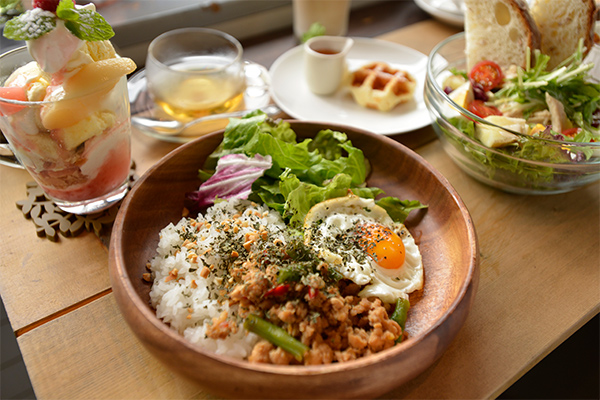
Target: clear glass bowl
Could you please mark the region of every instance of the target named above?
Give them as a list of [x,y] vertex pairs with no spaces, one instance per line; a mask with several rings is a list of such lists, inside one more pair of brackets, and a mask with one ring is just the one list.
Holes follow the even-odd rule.
[[[446,152],[461,169],[474,178],[483,183],[508,192],[522,194],[550,194],[568,192],[600,179],[600,142],[582,143],[573,143],[534,137],[509,131],[482,119],[456,104],[445,92],[441,84],[451,69],[466,70],[465,37],[464,32],[446,39],[433,49],[428,60],[425,88],[425,101],[432,118],[434,129]],[[538,151],[536,160],[528,159],[507,149],[487,147],[452,124],[462,118],[467,118],[478,124],[484,124],[518,135],[520,145],[534,146],[542,145],[548,157],[540,160]]]

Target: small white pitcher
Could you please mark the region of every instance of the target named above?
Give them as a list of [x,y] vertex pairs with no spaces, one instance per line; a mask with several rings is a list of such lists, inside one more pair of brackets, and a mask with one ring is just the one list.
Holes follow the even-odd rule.
[[354,42],[352,38],[333,36],[318,36],[307,41],[304,45],[304,64],[305,76],[309,89],[314,93],[318,95],[328,95],[334,93],[339,87],[347,72],[346,57]]

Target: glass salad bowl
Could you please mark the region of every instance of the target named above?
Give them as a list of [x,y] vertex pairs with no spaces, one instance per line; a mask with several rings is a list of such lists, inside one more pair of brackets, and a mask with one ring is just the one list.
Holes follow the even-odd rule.
[[[446,39],[433,49],[428,60],[425,88],[425,101],[432,118],[434,129],[448,155],[463,171],[480,182],[508,192],[520,194],[553,194],[571,191],[600,179],[600,142],[575,142],[555,140],[556,135],[548,135],[544,138],[532,136],[529,132],[521,133],[490,122],[474,114],[458,104],[460,98],[446,94],[444,82],[455,71],[466,71],[465,36],[463,32]],[[500,135],[516,135],[510,145],[503,147],[489,147],[477,139],[482,137],[474,132],[478,129]]]

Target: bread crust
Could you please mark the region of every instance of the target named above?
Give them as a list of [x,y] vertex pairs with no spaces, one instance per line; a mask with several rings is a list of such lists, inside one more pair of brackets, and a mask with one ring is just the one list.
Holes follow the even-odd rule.
[[[467,45],[467,66],[469,70],[478,62],[487,59],[497,62],[503,69],[507,69],[514,64],[526,68],[527,52],[528,47],[533,57],[533,50],[541,48],[541,35],[533,17],[526,2],[522,0],[465,0],[465,26]],[[504,25],[499,22],[498,8],[501,4],[509,10],[510,17]],[[515,33],[519,37],[516,39],[511,38]],[[500,42],[505,39],[509,42]]]
[[511,0],[519,12],[519,14],[523,20],[524,24],[529,28],[528,33],[528,47],[533,50],[534,49],[540,49],[541,45],[541,34],[535,21],[530,12],[528,5],[524,1],[520,0]]
[[594,38],[595,24],[598,17],[599,8],[596,5],[595,0],[581,0],[586,2],[589,10],[588,14],[586,15],[587,19],[588,36],[584,40],[584,45],[586,48],[586,55],[590,51],[594,44]]
[[579,40],[583,39],[585,48],[584,57],[590,51],[594,44],[594,30],[598,10],[594,0],[535,0],[531,5],[531,13],[541,33],[541,51],[551,57],[547,68],[551,69],[555,67],[574,52]]

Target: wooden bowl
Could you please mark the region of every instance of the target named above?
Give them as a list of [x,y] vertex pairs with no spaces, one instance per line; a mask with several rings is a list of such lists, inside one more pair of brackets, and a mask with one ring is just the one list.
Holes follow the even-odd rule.
[[289,121],[299,138],[312,137],[321,129],[329,128],[347,133],[353,144],[362,150],[373,166],[368,181],[369,185],[382,188],[386,194],[403,199],[416,199],[429,205],[428,209],[413,213],[405,223],[415,238],[422,254],[425,274],[425,284],[423,290],[411,296],[411,306],[406,327],[410,338],[390,349],[355,361],[319,366],[284,366],[255,364],[211,353],[187,341],[157,318],[149,303],[150,284],[142,279],[146,264],[155,254],[159,233],[167,224],[181,220],[184,193],[198,189],[197,172],[206,158],[222,140],[223,131],[207,135],[174,150],[144,174],[123,202],[113,228],[109,255],[110,275],[115,298],[126,321],[144,346],[161,361],[178,373],[195,381],[212,393],[220,396],[240,398],[368,398],[380,396],[414,378],[435,362],[445,351],[463,324],[473,301],[478,281],[479,252],[476,234],[469,212],[456,192],[442,175],[417,154],[389,138],[349,127],[309,122]]

